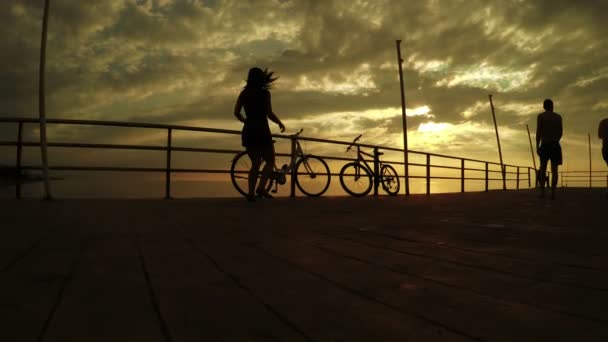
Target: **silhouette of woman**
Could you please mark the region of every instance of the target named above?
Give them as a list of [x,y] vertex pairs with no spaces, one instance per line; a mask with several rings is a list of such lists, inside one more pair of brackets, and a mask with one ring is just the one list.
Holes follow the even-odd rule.
[[[265,189],[268,178],[273,171],[275,160],[274,146],[269,126],[268,119],[279,125],[281,132],[285,131],[285,127],[278,117],[272,111],[270,88],[277,77],[273,77],[273,72],[255,67],[249,70],[247,81],[246,85],[239,95],[234,110],[234,114],[244,125],[242,132],[242,144],[245,148],[252,164],[248,179],[249,193],[247,197],[248,201],[255,201],[255,193],[260,197],[273,198]],[[260,181],[254,193],[262,159],[265,163]],[[246,114],[245,118],[241,113],[243,106]]]

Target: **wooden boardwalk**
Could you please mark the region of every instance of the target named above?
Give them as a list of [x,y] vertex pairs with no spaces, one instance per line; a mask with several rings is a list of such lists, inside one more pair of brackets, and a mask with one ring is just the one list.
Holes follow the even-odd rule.
[[241,199],[141,200],[112,200],[0,201],[1,225],[0,254],[0,341],[427,341],[608,341],[608,203],[602,190],[560,189],[558,200],[538,200],[532,191],[519,191],[420,196],[408,198],[319,198],[277,199],[248,203]]

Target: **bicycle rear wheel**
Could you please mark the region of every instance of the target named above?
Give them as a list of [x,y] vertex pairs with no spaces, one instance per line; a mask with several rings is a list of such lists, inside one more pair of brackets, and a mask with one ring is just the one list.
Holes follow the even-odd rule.
[[[231,165],[230,172],[231,179],[232,183],[235,188],[241,195],[246,196],[248,195],[248,186],[249,172],[251,168],[251,161],[246,151],[244,151],[237,154],[233,160]],[[267,181],[266,190],[267,192],[271,190],[274,180],[271,176]],[[258,176],[258,183],[261,176],[261,172]],[[257,181],[256,184],[257,187]]]
[[352,162],[347,164],[341,169],[339,177],[342,186],[346,192],[355,197],[361,197],[367,195],[371,191],[373,182],[372,181],[372,177],[370,171],[359,163],[355,162]]
[[319,157],[308,155],[298,161],[295,167],[296,171],[296,176],[295,178],[297,187],[300,191],[308,196],[315,197],[321,196],[328,189],[330,182],[330,171],[326,162]]
[[399,190],[400,186],[400,181],[397,173],[395,169],[390,165],[383,165],[381,168],[381,176],[380,180],[383,188],[388,194],[393,196],[397,194]]

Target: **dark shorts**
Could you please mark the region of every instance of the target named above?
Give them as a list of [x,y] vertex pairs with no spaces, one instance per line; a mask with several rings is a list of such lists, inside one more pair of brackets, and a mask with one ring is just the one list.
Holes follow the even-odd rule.
[[538,153],[541,161],[541,165],[545,165],[550,160],[552,166],[561,165],[562,163],[562,152],[561,147],[559,143],[545,143],[540,146]]
[[270,162],[274,164],[274,160],[275,156],[274,146],[271,141],[271,145],[259,146],[255,145],[251,146],[247,146],[246,149],[248,155],[252,163],[261,162],[262,160],[265,162]]

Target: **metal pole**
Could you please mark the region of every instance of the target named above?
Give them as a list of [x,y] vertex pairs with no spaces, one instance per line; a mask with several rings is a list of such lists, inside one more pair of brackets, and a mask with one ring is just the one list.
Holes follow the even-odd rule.
[[426,154],[426,192],[427,196],[430,195],[431,191],[430,186],[431,177],[430,170],[430,161],[431,157],[430,154]]
[[39,107],[40,129],[40,137],[41,155],[43,172],[45,196],[44,198],[48,200],[52,199],[50,188],[47,146],[46,121],[45,100],[45,69],[46,49],[47,37],[48,17],[50,2],[50,0],[45,0],[41,38],[40,60],[39,75]]
[[461,192],[464,193],[465,191],[465,160],[463,159],[461,159]]
[[167,142],[166,165],[166,180],[165,199],[170,199],[171,197],[171,162],[172,140],[172,129],[170,128],[168,129]]
[[401,56],[401,51],[400,46],[401,40],[396,40],[396,45],[398,61],[399,75],[401,95],[402,116],[403,128],[403,141],[404,155],[405,189],[405,196],[410,196],[409,181],[409,173],[408,150],[407,125],[406,112],[405,98],[404,91],[404,80],[402,66],[403,60]]
[[530,132],[529,127],[526,123],[526,127],[528,135],[531,153],[533,161],[533,164],[535,172],[536,177],[535,182],[535,187],[537,186],[538,182],[538,173],[535,159],[535,155]]
[[588,141],[589,159],[589,187],[592,188],[592,166],[591,147],[591,136],[589,132],[588,135]]
[[517,175],[516,180],[517,184],[516,187],[517,191],[519,189],[520,177],[520,168],[521,167],[517,166]]
[[495,113],[495,109],[493,105],[492,95],[490,93],[489,97],[492,113],[493,119],[496,135],[499,154],[503,184],[503,190],[506,190],[505,167],[504,169],[502,154],[500,141],[499,136],[496,119]]
[[531,174],[529,166],[527,169],[528,175],[528,186],[530,189],[531,185]]
[[487,162],[485,162],[485,192],[488,192],[489,188],[489,163]]
[[295,192],[296,194],[295,187],[295,180],[297,172],[296,167],[295,169],[296,151],[296,140],[293,136],[291,139],[291,160],[290,165],[295,165],[291,168],[290,187],[290,198],[294,198],[296,197]]
[[22,149],[23,123],[21,120],[18,125],[18,138],[17,145],[16,168],[16,198],[19,199],[21,198],[21,180],[22,176],[21,171]]
[[374,173],[373,180],[374,178],[373,193],[374,197],[378,197],[379,179],[380,179],[379,172],[379,154],[378,147],[374,147],[373,151],[374,159],[374,163],[373,167],[374,169]]

